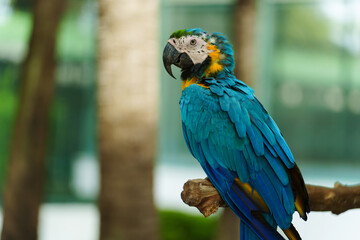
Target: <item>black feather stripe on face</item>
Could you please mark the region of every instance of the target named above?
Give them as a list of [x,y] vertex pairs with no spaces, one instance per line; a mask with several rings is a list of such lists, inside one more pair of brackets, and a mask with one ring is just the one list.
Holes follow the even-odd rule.
[[193,65],[190,67],[182,69],[181,77],[183,81],[184,80],[189,79],[195,77],[200,78],[198,79],[205,77],[204,75],[205,73],[205,69],[207,69],[211,62],[211,58],[209,57],[207,57],[203,63],[201,63]]

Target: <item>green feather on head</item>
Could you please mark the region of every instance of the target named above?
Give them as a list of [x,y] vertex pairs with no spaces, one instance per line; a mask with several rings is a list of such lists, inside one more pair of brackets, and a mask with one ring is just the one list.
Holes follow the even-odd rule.
[[175,32],[171,34],[170,38],[174,38],[179,39],[179,38],[191,35],[196,35],[200,36],[201,35],[206,34],[206,32],[198,28],[192,28],[194,29],[189,29],[185,30],[185,29],[175,31]]

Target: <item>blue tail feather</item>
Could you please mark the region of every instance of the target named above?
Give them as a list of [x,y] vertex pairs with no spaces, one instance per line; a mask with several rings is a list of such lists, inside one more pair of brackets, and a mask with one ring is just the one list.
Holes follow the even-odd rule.
[[[276,230],[276,224],[274,227],[274,223],[268,219],[260,213],[258,208],[246,194],[242,192],[240,188],[236,184],[227,182],[227,180],[233,177],[229,171],[218,166],[219,167],[215,169],[210,167],[206,161],[204,161],[202,166],[210,180],[218,190],[223,199],[241,220],[246,226],[244,232],[246,238],[239,238],[245,240],[284,240],[281,236]],[[198,153],[202,154],[201,149]],[[255,235],[258,238],[254,238]],[[255,214],[257,213],[261,215]]]
[[262,240],[258,236],[245,222],[241,220],[240,223],[240,240]]

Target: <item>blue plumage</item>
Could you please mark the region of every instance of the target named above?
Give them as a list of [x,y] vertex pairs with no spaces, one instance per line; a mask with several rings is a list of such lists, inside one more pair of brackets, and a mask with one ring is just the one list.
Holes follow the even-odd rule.
[[[172,34],[172,38],[179,39],[185,44],[180,47],[176,45],[168,47],[170,53],[176,53],[174,59],[164,53],[164,64],[171,76],[171,68],[167,67],[168,61],[172,61],[186,73],[181,76],[188,76],[183,81],[183,91],[180,102],[183,132],[186,143],[191,153],[199,162],[209,178],[224,200],[241,219],[241,239],[245,240],[260,239],[283,239],[276,230],[276,225],[285,230],[290,228],[296,200],[300,202],[301,211],[306,213],[302,217],[306,220],[306,214],[309,210],[307,195],[300,172],[297,170],[293,156],[274,121],[254,95],[254,91],[243,82],[235,78],[233,71],[234,65],[233,52],[229,43],[224,36],[219,33],[208,34],[200,29],[180,30]],[[189,58],[197,58],[190,54],[191,46],[185,43],[191,39],[207,42],[207,48],[215,52],[209,54],[200,67],[191,67]],[[248,184],[267,206],[261,206],[243,188],[243,184]],[[191,55],[187,58],[176,52],[185,47],[184,53]],[[292,178],[296,178],[297,182],[303,184],[293,185]],[[201,55],[205,50],[199,48],[197,52]],[[170,45],[175,41],[168,41]],[[292,173],[291,168],[296,168]]]
[[[269,132],[270,127],[258,117],[256,120],[247,116],[256,115],[260,115],[271,118],[255,100],[252,95],[246,94],[246,90],[238,92],[232,96],[225,91],[219,92],[214,92],[195,84],[184,89],[180,102],[189,102],[186,104],[182,104],[181,112],[182,114],[197,116],[195,121],[189,121],[189,118],[183,118],[183,127],[186,133],[185,138],[186,142],[191,146],[196,145],[199,150],[193,151],[194,157],[199,160],[203,168],[211,168],[220,166],[228,171],[232,179],[237,175],[243,182],[249,182],[260,194],[269,207],[274,210],[273,216],[280,227],[285,229],[289,228],[294,210],[294,197],[292,193],[288,175],[285,168],[285,164],[281,158],[272,156],[271,152],[264,143],[265,136],[272,134],[269,145],[279,151],[282,149],[279,142],[274,139],[282,138],[279,131],[273,131]],[[246,125],[246,137],[242,132],[238,133],[236,130],[236,123]],[[209,84],[209,86],[216,85],[219,89],[223,89],[227,87],[220,79]],[[261,121],[264,130],[262,131],[256,127],[257,121]],[[221,191],[227,194],[231,194],[231,189],[226,188]],[[236,84],[238,88],[247,88],[240,83]],[[284,205],[283,202],[289,203],[292,206]],[[238,104],[231,104],[232,100]],[[248,120],[240,121],[239,118]],[[234,177],[230,172],[235,172]],[[239,103],[242,103],[243,111]],[[192,140],[188,139],[191,134]],[[279,135],[280,137],[273,137]]]

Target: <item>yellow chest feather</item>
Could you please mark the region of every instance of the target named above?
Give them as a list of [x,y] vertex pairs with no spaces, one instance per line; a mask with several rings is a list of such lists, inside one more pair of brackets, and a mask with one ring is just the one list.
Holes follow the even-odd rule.
[[196,84],[200,86],[205,88],[209,88],[209,87],[203,84],[199,83],[198,84],[198,79],[195,77],[193,77],[193,78],[185,80],[183,80],[182,85],[182,90],[183,90],[189,86],[193,84]]

